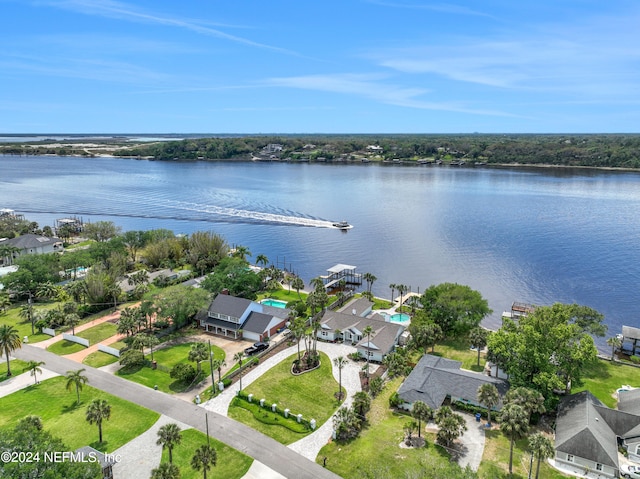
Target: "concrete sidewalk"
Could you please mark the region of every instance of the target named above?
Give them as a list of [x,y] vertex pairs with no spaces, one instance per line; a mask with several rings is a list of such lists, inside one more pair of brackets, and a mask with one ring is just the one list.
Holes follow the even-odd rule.
[[[30,386],[34,386],[35,382],[34,378],[28,371],[19,375],[10,378],[4,381],[0,382],[0,397],[3,397]],[[36,378],[38,382],[58,376],[60,375],[43,367],[39,367],[42,369],[42,374],[37,374]]]

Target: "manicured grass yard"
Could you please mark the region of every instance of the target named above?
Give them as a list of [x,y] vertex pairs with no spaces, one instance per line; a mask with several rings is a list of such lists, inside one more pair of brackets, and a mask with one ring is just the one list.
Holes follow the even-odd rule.
[[[35,343],[50,338],[49,334],[39,333],[35,328],[35,334],[32,334],[32,329],[31,322],[20,317],[20,306],[16,306],[0,314],[0,324],[4,324],[12,326],[16,328],[21,339],[28,335],[29,343]],[[56,303],[48,303],[44,304],[36,303],[33,308],[47,310],[54,307]]]
[[[103,452],[112,452],[148,429],[159,418],[159,414],[96,389],[86,384],[80,393],[81,404],[77,407],[75,387],[71,392],[66,389],[66,378],[56,377],[31,386],[0,399],[0,428],[12,427],[22,418],[31,414],[41,417],[45,429],[63,440],[66,446],[73,450],[83,446],[89,445]],[[98,443],[98,429],[96,425],[91,425],[85,420],[86,409],[92,399],[106,399],[111,406],[111,418],[103,423],[103,444]]]
[[[27,362],[21,360],[15,359],[10,360],[10,365],[12,376],[10,377],[14,377],[27,371]],[[0,382],[4,381],[4,380],[8,379],[7,374],[7,368],[6,361],[0,362]]]
[[[101,351],[95,351],[87,356],[82,363],[92,367],[98,368],[118,361],[120,359],[118,357],[105,353]],[[124,347],[125,343],[121,341],[114,342],[108,346],[116,349],[120,349]]]
[[84,345],[63,339],[56,342],[47,347],[47,351],[60,355],[66,355],[78,352],[86,348]]
[[[333,378],[331,361],[324,353],[320,353],[321,367],[314,371],[297,376],[291,374],[291,366],[297,354],[291,356],[272,368],[249,386],[243,389],[248,394],[253,394],[256,402],[265,397],[268,404],[277,403],[281,409],[290,409],[292,414],[302,414],[306,420],[315,419],[318,427],[325,423],[340,405],[334,395],[338,389],[338,382]],[[253,414],[243,408],[231,405],[228,416],[236,419],[285,444],[289,444],[307,435],[309,431],[303,434],[294,432],[280,425],[268,425],[254,418]]]
[[[247,472],[253,461],[253,459],[226,445],[214,439],[210,439],[211,445],[215,448],[217,455],[217,465],[210,470],[207,477],[223,478],[228,479],[239,479]],[[199,447],[207,443],[206,435],[201,432],[194,429],[188,429],[181,432],[182,436],[181,443],[173,449],[173,463],[180,468],[181,479],[198,479],[202,478],[202,472],[194,470],[191,466],[190,462],[194,452]],[[162,462],[168,462],[168,452],[165,448],[162,455]]]
[[572,393],[588,390],[596,396],[601,401],[609,407],[616,408],[617,400],[614,396],[617,389],[624,385],[630,385],[633,387],[640,387],[640,368],[622,363],[602,360],[598,360],[594,365],[588,368],[584,371],[585,377],[583,386],[572,388]]
[[[147,366],[131,368],[121,368],[117,373],[117,375],[124,378],[152,388],[157,385],[159,390],[169,393],[176,392],[182,392],[188,388],[190,384],[185,384],[170,377],[169,372],[177,363],[190,363],[196,368],[196,364],[187,360],[192,343],[184,343],[154,351],[154,359],[157,363],[159,367],[155,370]],[[214,353],[214,358],[224,358],[225,354],[221,348],[212,345],[212,350]],[[210,376],[210,362],[206,360],[200,363],[205,376]],[[146,357],[150,360],[150,354]]]
[[330,443],[322,447],[315,461],[322,465],[323,458],[327,457],[326,467],[335,473],[346,479],[368,477],[398,478],[403,477],[431,477],[419,473],[448,467],[449,459],[448,454],[438,446],[434,445],[435,435],[422,432],[422,436],[426,438],[426,447],[411,449],[399,447],[404,438],[403,425],[412,418],[408,416],[394,413],[389,407],[388,402],[390,396],[401,384],[401,379],[395,379],[388,384],[380,395],[372,401],[372,406],[368,416],[369,424],[360,434],[359,438],[346,444]]
[[97,344],[104,340],[113,336],[117,334],[117,325],[110,322],[104,322],[86,330],[77,333],[76,336],[89,340],[91,346],[92,345]]
[[[441,356],[454,360],[461,361],[463,370],[464,369],[481,372],[486,361],[485,353],[481,353],[480,358],[480,366],[477,365],[477,360],[478,356],[476,350],[471,350],[469,342],[463,339],[447,339],[447,340],[436,343],[434,355]],[[431,350],[429,348],[429,354],[431,354]]]

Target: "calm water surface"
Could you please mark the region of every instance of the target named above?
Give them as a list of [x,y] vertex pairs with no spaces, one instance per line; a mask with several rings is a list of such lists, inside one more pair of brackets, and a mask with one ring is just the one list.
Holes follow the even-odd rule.
[[[307,281],[337,263],[347,263],[378,276],[373,293],[389,298],[391,283],[409,284],[414,292],[444,281],[466,284],[480,291],[495,312],[487,321],[489,327],[498,327],[500,313],[516,301],[536,303],[575,302],[588,305],[604,313],[612,335],[618,333],[622,324],[638,326],[636,299],[640,288],[640,247],[640,174],[558,169],[489,169],[363,165],[336,165],[216,162],[172,163],[107,158],[37,157],[0,156],[0,208],[11,208],[46,226],[63,215],[75,214],[92,221],[111,220],[126,229],[168,228],[179,234],[208,229],[223,235],[229,243],[246,245],[254,255],[265,254],[272,261],[284,262]],[[355,226],[345,234],[331,227],[331,222],[346,219]]]

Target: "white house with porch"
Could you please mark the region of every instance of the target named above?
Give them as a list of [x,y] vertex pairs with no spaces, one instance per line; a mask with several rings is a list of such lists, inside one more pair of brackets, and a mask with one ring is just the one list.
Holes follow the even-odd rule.
[[284,328],[291,310],[284,308],[279,308],[266,305],[243,298],[235,297],[227,294],[219,293],[210,305],[206,315],[201,315],[199,319],[200,325],[207,332],[236,339],[247,339],[255,341],[263,341],[275,335],[279,329]]

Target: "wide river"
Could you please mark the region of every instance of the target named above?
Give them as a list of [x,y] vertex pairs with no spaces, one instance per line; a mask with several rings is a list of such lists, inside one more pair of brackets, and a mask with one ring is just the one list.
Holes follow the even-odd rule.
[[[10,208],[45,226],[66,215],[79,215],[86,221],[111,220],[125,229],[168,228],[179,234],[208,229],[224,236],[231,245],[244,244],[255,256],[262,254],[296,272],[306,281],[323,273],[337,262],[357,266],[359,272],[371,272],[378,278],[372,289],[377,296],[391,297],[390,283],[403,283],[418,292],[433,284],[457,281],[481,292],[494,311],[485,324],[494,328],[500,325],[500,313],[516,301],[545,305],[557,302],[586,304],[605,314],[610,336],[620,332],[622,324],[638,326],[640,283],[640,174],[589,170],[469,168],[359,164],[348,165],[229,162],[173,163],[110,158],[40,157],[0,156],[0,208]],[[355,226],[346,233],[331,227],[332,221],[347,220]],[[598,340],[599,347],[606,350],[603,339]]]

